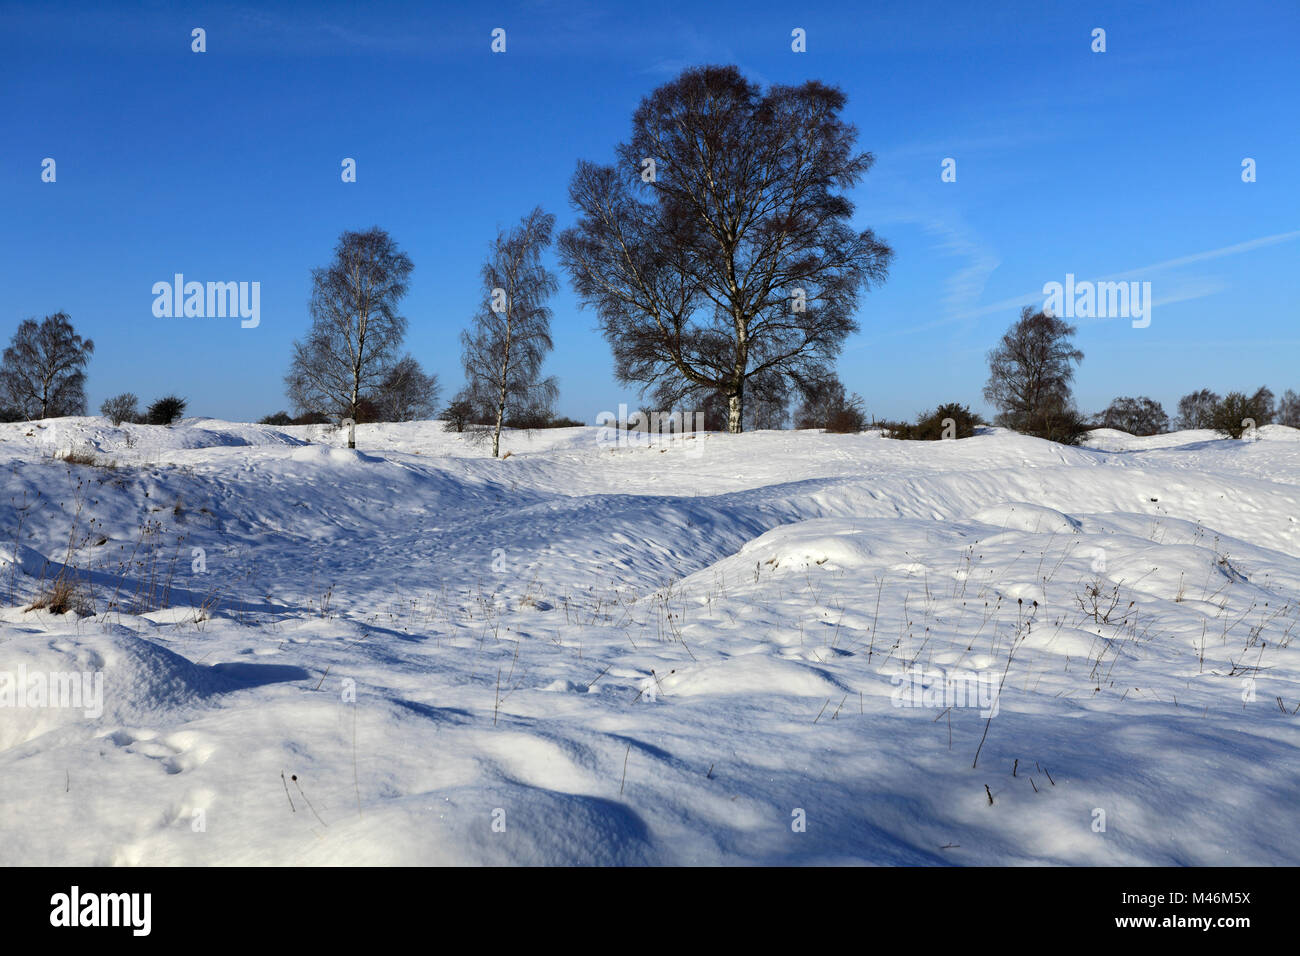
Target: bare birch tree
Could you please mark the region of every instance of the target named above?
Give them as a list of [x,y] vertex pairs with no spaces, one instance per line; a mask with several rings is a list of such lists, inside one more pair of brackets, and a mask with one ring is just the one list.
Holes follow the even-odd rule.
[[413,264],[385,231],[377,227],[364,232],[344,232],[336,246],[334,261],[327,267],[313,270],[310,306],[312,324],[305,341],[294,341],[294,356],[286,379],[287,395],[301,414],[318,414],[358,420],[364,404],[392,374],[406,329],[406,320],[398,311],[398,304],[406,293]]
[[82,415],[86,413],[85,366],[94,351],[94,342],[76,334],[67,313],[59,312],[44,318],[39,324],[35,319],[24,320],[18,327],[0,365],[0,400],[27,419]]
[[553,345],[549,330],[552,311],[546,302],[557,290],[557,278],[542,265],[542,256],[551,241],[555,218],[538,207],[525,216],[515,228],[498,232],[482,270],[484,300],[469,329],[462,333],[463,361],[467,384],[465,394],[473,406],[491,410],[493,457],[499,457],[501,428],[509,411],[549,409],[557,394],[555,379],[541,377],[542,363]]
[[1076,366],[1083,361],[1084,353],[1075,347],[1071,339],[1078,329],[1050,313],[1025,306],[1020,317],[1002,337],[997,347],[988,353],[990,375],[984,390],[985,399],[1000,410],[995,423],[1022,432],[1051,440],[1075,443],[1086,428],[1074,404],[1071,386]]

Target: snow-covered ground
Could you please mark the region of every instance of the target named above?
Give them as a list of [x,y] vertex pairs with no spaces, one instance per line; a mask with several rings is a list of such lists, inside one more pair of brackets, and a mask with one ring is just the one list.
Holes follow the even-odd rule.
[[[359,427],[355,452],[334,428],[279,428],[196,419],[165,429],[78,418],[0,428],[0,864],[485,863],[1298,864],[1300,848],[1300,432],[1271,425],[1252,443],[1189,432],[1146,439],[1097,431],[1086,448],[1067,448],[993,429],[966,441],[926,443],[804,432],[716,435],[661,447],[609,448],[594,427],[507,435],[500,462],[433,422]],[[81,613],[28,609],[59,583]],[[85,673],[89,694],[73,702],[67,681]],[[99,466],[60,461],[68,450],[92,456]]]

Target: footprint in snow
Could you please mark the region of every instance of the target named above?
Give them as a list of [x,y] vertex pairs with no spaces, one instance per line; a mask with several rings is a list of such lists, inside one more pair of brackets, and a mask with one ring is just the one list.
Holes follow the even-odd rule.
[[105,739],[131,753],[137,753],[154,760],[158,760],[168,774],[176,774],[202,766],[210,757],[215,749],[202,734],[191,731],[177,732],[164,737],[151,730],[127,729],[123,728],[105,735]]

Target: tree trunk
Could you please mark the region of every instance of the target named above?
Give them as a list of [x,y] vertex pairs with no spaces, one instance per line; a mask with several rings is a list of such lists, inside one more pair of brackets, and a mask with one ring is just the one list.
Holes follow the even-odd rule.
[[728,396],[729,407],[728,412],[728,432],[734,434],[741,433],[743,428],[743,381],[738,387],[735,393]]
[[499,386],[499,396],[497,417],[493,442],[493,458],[499,457],[499,441],[507,398],[507,386],[511,352],[513,327],[512,318],[513,297],[508,295],[505,317],[506,327],[506,333]]
[[504,388],[502,391],[503,397],[498,406],[495,428],[493,439],[493,458],[499,457],[499,440],[502,427],[505,403],[504,400]]
[[509,360],[510,338],[509,326],[507,326],[506,352],[499,384],[499,392],[497,412],[493,442],[493,458],[499,457],[499,442],[507,399],[507,373]]

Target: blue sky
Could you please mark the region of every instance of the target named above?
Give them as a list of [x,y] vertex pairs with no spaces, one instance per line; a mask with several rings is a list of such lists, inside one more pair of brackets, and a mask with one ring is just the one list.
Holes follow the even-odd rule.
[[[879,3],[656,3],[358,4],[0,4],[0,209],[0,334],[6,341],[21,319],[65,310],[97,346],[87,382],[91,406],[127,389],[148,400],[173,390],[190,398],[190,413],[247,421],[287,406],[282,383],[292,340],[306,332],[310,269],[326,264],[341,231],[382,225],[413,259],[407,348],[452,391],[461,383],[458,335],[477,305],[480,265],[491,237],[539,203],[569,225],[566,187],[578,158],[609,162],[641,98],[691,64],[732,63],[763,84],[817,79],[840,86],[875,168],[853,192],[857,224],[874,228],[897,252],[888,282],[861,298],[861,332],[846,344],[839,373],[877,418],[905,417],[951,399],[984,409],[985,354],[1025,304],[1041,304],[1044,282],[1119,277],[1152,283],[1151,326],[1136,330],[1128,319],[1080,319],[1077,343],[1087,355],[1075,382],[1080,406],[1093,412],[1117,395],[1151,395],[1171,407],[1196,388],[1300,390],[1300,3]],[[561,273],[548,370],[560,379],[559,412],[587,421],[636,395],[614,383],[609,349]],[[243,330],[237,319],[154,318],[151,286],[180,272],[197,281],[260,281],[261,326]],[[490,52],[492,28],[507,29],[507,53]],[[191,28],[207,30],[207,53],[191,53]],[[341,182],[342,158],[357,159],[358,182]],[[957,159],[957,182],[940,182],[943,158]],[[807,53],[790,51],[793,28],[807,31]],[[43,158],[57,160],[57,182],[41,182]],[[1241,182],[1243,158],[1256,160],[1257,182]],[[1106,53],[1091,52],[1095,27],[1106,29]]]

